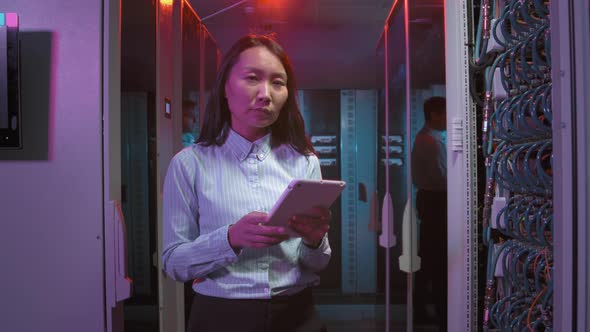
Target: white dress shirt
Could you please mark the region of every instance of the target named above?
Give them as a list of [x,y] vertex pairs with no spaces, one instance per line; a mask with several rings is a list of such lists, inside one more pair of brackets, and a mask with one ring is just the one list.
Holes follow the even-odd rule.
[[199,280],[193,284],[193,289],[200,294],[226,298],[268,299],[272,296],[293,294],[305,288],[320,283],[316,273],[328,264],[331,254],[331,249],[326,235],[317,249],[312,249],[303,244],[301,238],[292,238],[268,248],[244,248],[237,255],[228,243],[228,227],[249,213],[255,211],[268,212],[292,179],[321,179],[319,160],[315,155],[304,156],[285,144],[271,149],[270,134],[252,143],[231,130],[224,145],[207,147],[197,144],[182,150],[171,161],[164,184],[163,211],[163,269],[169,276],[178,281]]
[[419,190],[434,191],[447,191],[447,164],[446,141],[446,131],[435,130],[426,125],[419,131],[416,137],[414,143],[411,156],[412,174],[413,183]]

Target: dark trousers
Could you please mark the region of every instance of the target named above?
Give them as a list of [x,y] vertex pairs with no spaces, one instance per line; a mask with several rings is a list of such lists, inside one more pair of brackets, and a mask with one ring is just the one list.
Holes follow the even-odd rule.
[[[421,269],[415,273],[414,293],[416,300],[414,306],[415,322],[419,324],[425,322],[434,323],[439,327],[439,331],[447,331],[447,193],[419,190],[416,199],[416,206],[420,222],[420,236],[419,255],[421,259]],[[426,306],[433,303],[436,312],[435,317],[429,317]]]
[[196,293],[194,297],[187,329],[188,332],[320,332],[328,331],[319,319],[314,306],[311,288],[294,295],[274,297],[269,300],[237,299],[227,299],[207,296]]

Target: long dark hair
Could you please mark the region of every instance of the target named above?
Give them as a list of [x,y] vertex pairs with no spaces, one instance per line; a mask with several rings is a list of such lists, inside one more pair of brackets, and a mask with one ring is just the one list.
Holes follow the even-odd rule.
[[296,98],[296,85],[294,73],[291,63],[285,51],[272,35],[261,35],[249,34],[239,39],[224,56],[206,106],[203,125],[199,137],[196,142],[205,146],[215,145],[220,146],[225,143],[231,126],[231,115],[224,92],[225,86],[229,73],[243,51],[253,47],[262,46],[278,57],[286,71],[287,79],[288,98],[280,111],[278,119],[270,126],[271,134],[271,143],[273,147],[283,144],[290,144],[295,150],[304,155],[315,153],[312,145],[305,133],[305,125]]

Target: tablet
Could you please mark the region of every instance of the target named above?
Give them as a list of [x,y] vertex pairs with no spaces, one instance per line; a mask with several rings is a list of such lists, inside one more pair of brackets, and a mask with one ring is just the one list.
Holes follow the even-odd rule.
[[292,230],[288,226],[288,222],[292,216],[303,213],[314,207],[324,207],[329,208],[342,192],[346,184],[344,181],[326,180],[312,180],[294,179],[289,184],[268,214],[269,218],[267,225],[280,226],[286,227],[291,237],[299,237],[298,233]]

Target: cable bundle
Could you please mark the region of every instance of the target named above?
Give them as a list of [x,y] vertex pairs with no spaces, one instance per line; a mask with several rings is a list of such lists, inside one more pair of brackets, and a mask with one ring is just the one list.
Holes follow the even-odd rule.
[[482,110],[481,141],[486,170],[486,183],[483,206],[483,243],[488,246],[487,277],[484,304],[483,331],[552,331],[553,257],[552,252],[553,236],[552,171],[553,151],[552,143],[551,76],[549,0],[482,0],[476,37],[474,56],[471,62],[472,70],[485,73],[483,90],[474,94],[474,98]]
[[552,155],[552,141],[549,139],[517,144],[500,144],[497,148],[493,155],[491,164],[492,172],[491,174],[500,188],[506,190],[514,194],[529,194],[542,195],[546,197],[551,197],[552,191],[551,163]]
[[498,246],[490,246],[490,250],[488,266],[496,266],[495,269],[488,269],[488,280],[494,280],[494,270],[499,268],[503,277],[499,279],[496,294],[490,292],[491,296],[486,296],[486,305],[489,309],[485,318],[488,323],[502,330],[517,331],[525,331],[529,330],[536,331],[542,330],[546,331],[552,329],[552,297],[553,291],[552,274],[553,258],[550,250],[545,247],[528,245],[516,240],[509,240]]
[[552,201],[546,198],[537,196],[533,196],[513,195],[509,200],[507,205],[501,210],[497,217],[498,230],[504,235],[525,243],[540,246],[547,247],[552,245],[553,210]]
[[551,102],[551,83],[546,83],[533,89],[528,90],[523,93],[510,98],[504,99],[498,106],[496,110],[491,116],[492,131],[495,137],[502,140],[512,142],[550,138],[552,134],[551,127],[552,123]]

